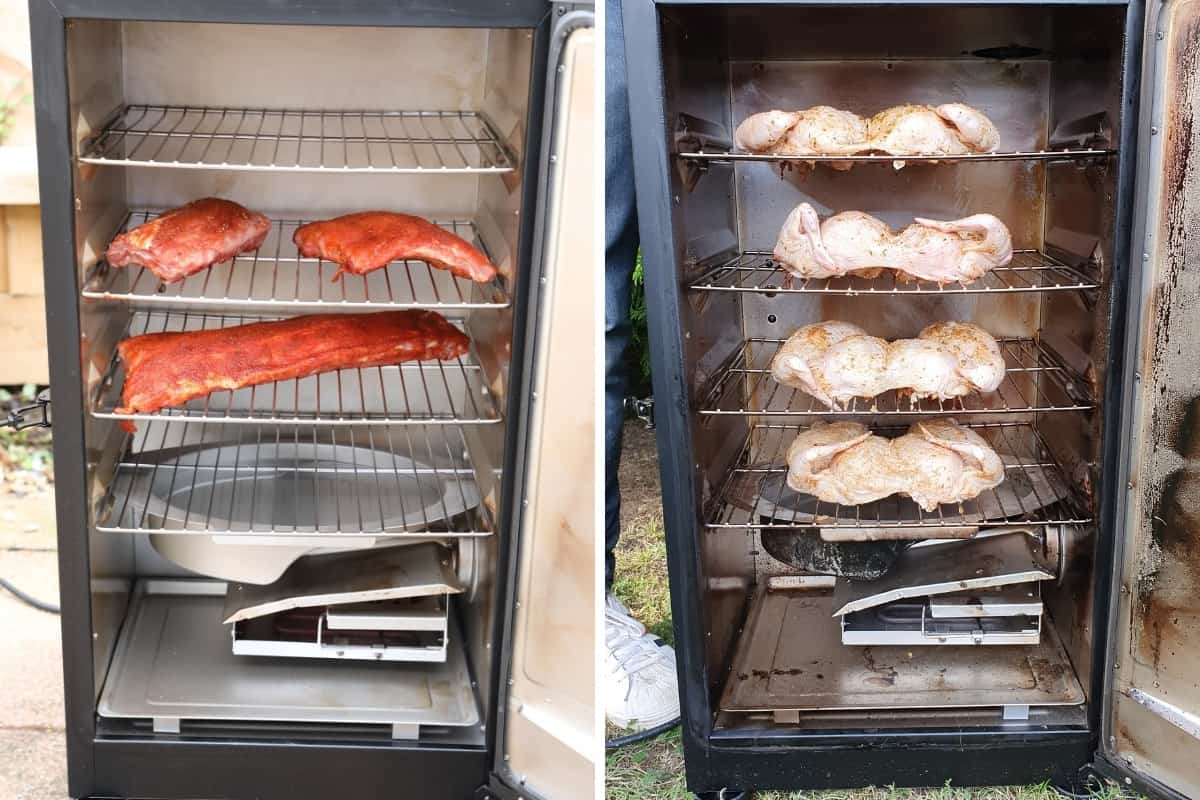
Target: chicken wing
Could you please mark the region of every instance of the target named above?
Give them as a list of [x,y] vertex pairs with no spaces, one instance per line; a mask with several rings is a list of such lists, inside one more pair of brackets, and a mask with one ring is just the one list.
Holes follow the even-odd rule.
[[893,389],[908,390],[916,398],[948,399],[973,393],[996,391],[1005,374],[1005,361],[996,340],[982,328],[966,322],[938,322],[926,327],[916,338],[888,341],[869,335],[857,326],[843,321],[829,321],[801,327],[785,342],[772,360],[771,372],[777,382],[798,388],[830,407],[835,407],[854,397],[873,397]]
[[919,218],[897,234],[880,220],[858,211],[845,211],[821,221],[811,204],[802,203],[786,218],[773,253],[774,257],[790,274],[802,278],[824,278],[851,275],[873,277],[886,268],[914,278],[943,284],[955,282],[970,283],[990,270],[1010,263],[1013,254],[1011,235],[1002,221],[990,214],[978,214],[957,220],[941,221]]
[[1004,478],[1003,461],[981,436],[949,419],[936,419],[912,424],[907,433],[893,440],[872,434],[865,426],[855,422],[818,423],[798,435],[789,448],[787,483],[793,490],[813,495],[822,501],[844,505],[861,505],[896,494],[909,495],[924,511],[934,511],[940,504],[962,502],[1000,484]]

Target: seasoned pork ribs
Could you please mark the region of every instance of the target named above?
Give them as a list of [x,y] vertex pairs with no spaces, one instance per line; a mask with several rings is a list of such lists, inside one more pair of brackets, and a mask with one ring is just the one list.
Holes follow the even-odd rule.
[[242,253],[256,250],[267,237],[271,224],[266,216],[249,210],[234,202],[217,198],[203,198],[167,212],[144,224],[118,235],[107,248],[106,260],[112,267],[122,267],[132,264],[147,268],[165,283],[174,282]]
[[302,256],[323,258],[339,265],[335,280],[344,272],[363,275],[399,259],[420,260],[458,276],[482,283],[489,281],[496,275],[496,268],[485,255],[458,236],[420,217],[385,211],[365,211],[303,225],[296,230],[293,239]]
[[470,339],[438,313],[424,310],[403,310],[356,315],[309,315],[278,321],[266,321],[218,329],[147,334],[126,339],[117,346],[126,371],[121,407],[115,409],[118,414],[149,413],[221,390],[234,390],[251,385],[298,378],[338,369],[390,365],[406,361],[455,358],[467,352]]

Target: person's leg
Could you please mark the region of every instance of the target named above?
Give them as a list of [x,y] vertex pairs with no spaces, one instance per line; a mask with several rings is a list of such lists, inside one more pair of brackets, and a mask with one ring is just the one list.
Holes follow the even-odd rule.
[[605,68],[606,90],[606,166],[605,183],[606,205],[605,340],[605,522],[606,588],[611,587],[613,578],[614,552],[620,534],[620,500],[618,476],[624,415],[624,399],[627,383],[625,356],[631,333],[629,310],[633,273],[639,240],[637,226],[621,8],[619,0],[606,0],[606,47]]

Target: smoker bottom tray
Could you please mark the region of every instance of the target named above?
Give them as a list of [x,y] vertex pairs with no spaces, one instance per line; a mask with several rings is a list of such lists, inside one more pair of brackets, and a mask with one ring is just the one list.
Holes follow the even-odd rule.
[[1035,646],[953,647],[867,647],[842,645],[838,620],[832,616],[833,598],[828,590],[773,590],[758,593],[738,645],[720,705],[727,713],[931,708],[1072,705],[1084,702],[1084,695],[1066,653],[1051,624],[1044,626],[1041,643]]
[[399,738],[416,738],[421,726],[459,727],[477,725],[479,716],[458,629],[451,623],[446,663],[414,664],[251,658],[232,654],[229,626],[222,624],[225,584],[214,581],[140,581],[119,639],[97,710],[102,717],[152,720],[157,731],[178,731],[187,720],[375,724],[391,726]]

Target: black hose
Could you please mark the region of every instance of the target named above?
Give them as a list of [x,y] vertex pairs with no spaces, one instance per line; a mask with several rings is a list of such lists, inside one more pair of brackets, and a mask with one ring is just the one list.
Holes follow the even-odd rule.
[[649,729],[606,741],[605,748],[607,752],[625,746],[654,738],[678,726],[682,719],[678,717],[666,723]]
[[2,577],[0,577],[0,586],[7,590],[19,600],[34,608],[48,613],[57,614],[61,614],[61,610],[59,606],[38,599],[26,593]]

